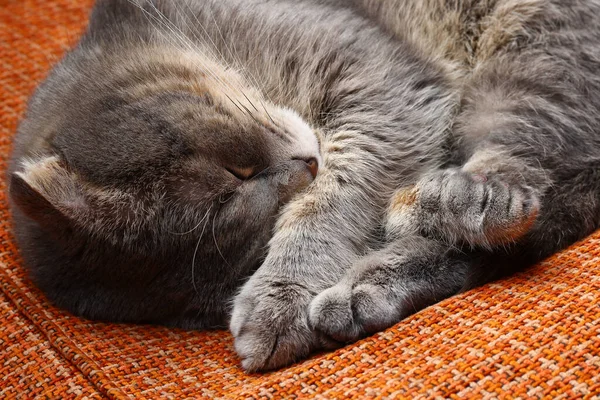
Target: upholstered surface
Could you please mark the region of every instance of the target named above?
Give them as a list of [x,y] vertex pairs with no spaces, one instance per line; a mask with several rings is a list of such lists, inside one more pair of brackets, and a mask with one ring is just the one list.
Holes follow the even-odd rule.
[[0,155],[2,172],[0,202],[0,398],[184,398],[394,398],[592,398],[600,394],[600,232],[522,274],[455,297],[427,309],[383,332],[334,352],[317,355],[306,361],[273,373],[248,375],[241,370],[232,346],[232,339],[228,332],[187,332],[159,327],[106,324],[79,319],[53,307],[27,278],[12,239],[5,193],[4,171],[12,137],[29,95],[57,59],[85,26],[91,0],[0,0]]

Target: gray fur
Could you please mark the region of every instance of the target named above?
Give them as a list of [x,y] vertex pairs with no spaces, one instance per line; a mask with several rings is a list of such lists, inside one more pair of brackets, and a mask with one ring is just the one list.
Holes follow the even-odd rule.
[[[57,67],[33,97],[18,134],[10,168],[11,200],[17,238],[32,275],[53,301],[83,316],[112,320],[145,321],[196,328],[224,325],[231,311],[230,326],[243,367],[251,371],[281,367],[321,348],[331,348],[387,327],[427,305],[530,264],[592,232],[600,223],[600,2],[545,0],[514,1],[368,0],[271,0],[143,1],[136,5],[124,0],[101,0],[96,6],[89,29],[79,45]],[[227,303],[241,285],[230,310]]]

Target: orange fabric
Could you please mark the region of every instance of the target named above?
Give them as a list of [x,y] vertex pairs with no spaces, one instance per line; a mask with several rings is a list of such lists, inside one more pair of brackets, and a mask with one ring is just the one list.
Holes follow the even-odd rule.
[[[600,231],[578,244],[525,273],[444,301],[409,318],[386,331],[334,352],[317,355],[306,361],[273,373],[248,375],[241,370],[232,346],[232,337],[226,332],[187,332],[159,327],[104,324],[75,318],[49,304],[27,278],[10,234],[4,182],[2,173],[0,207],[0,398],[73,398],[86,396],[90,398],[211,398],[409,398],[590,398],[600,394]],[[91,0],[0,0],[0,169],[4,170],[11,140],[28,96],[66,46],[74,41],[85,23]]]

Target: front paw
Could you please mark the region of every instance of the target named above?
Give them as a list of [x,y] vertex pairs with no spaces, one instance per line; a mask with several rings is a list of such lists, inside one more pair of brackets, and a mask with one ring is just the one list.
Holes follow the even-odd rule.
[[319,293],[309,305],[309,321],[316,331],[339,342],[352,342],[362,337],[388,328],[410,315],[427,306],[457,293],[464,285],[469,266],[461,257],[456,257],[443,245],[436,241],[417,236],[400,239],[390,243],[383,249],[372,253],[357,261],[339,283]]
[[410,268],[402,268],[404,264],[412,262],[405,257],[387,249],[369,255],[355,263],[344,278],[336,285],[319,293],[310,304],[309,311],[309,319],[312,326],[321,333],[339,342],[353,342],[366,335],[380,331],[392,325],[416,310],[408,308],[406,303],[409,294],[404,285],[413,279],[409,276],[403,276],[401,272],[410,270]]
[[270,279],[259,276],[253,276],[244,286],[239,295],[235,298],[233,311],[230,324],[230,328],[235,340],[235,347],[236,351],[242,359],[242,367],[250,372],[277,368],[287,365],[307,356],[317,345],[317,339],[308,322],[307,313],[308,305],[314,296],[307,288],[294,282],[284,281],[278,278]]
[[404,314],[396,299],[390,296],[389,288],[376,285],[366,282],[353,285],[348,282],[342,282],[320,293],[310,304],[309,313],[310,322],[318,331],[339,342],[353,342],[366,335],[383,330],[401,320]]

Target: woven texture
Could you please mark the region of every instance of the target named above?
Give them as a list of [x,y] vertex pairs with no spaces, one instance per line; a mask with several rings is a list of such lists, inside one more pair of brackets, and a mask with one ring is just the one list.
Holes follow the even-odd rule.
[[[600,262],[600,232],[522,274],[452,298],[419,313],[386,331],[334,352],[318,355],[308,360],[277,372],[249,375],[241,371],[228,332],[187,332],[157,327],[96,323],[76,318],[51,306],[26,277],[11,236],[5,194],[4,178],[0,182],[0,264],[0,398],[186,398],[390,398],[600,398]],[[11,140],[28,97],[51,65],[77,37],[85,24],[91,0],[0,0],[0,168],[3,176]]]

